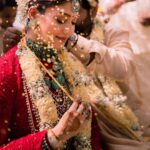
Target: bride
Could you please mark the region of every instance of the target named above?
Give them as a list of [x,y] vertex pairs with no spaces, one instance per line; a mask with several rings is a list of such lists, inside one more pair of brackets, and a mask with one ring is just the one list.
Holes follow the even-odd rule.
[[[18,0],[18,6],[23,15],[19,17],[24,21],[26,20],[26,25],[25,34],[20,43],[0,59],[0,66],[1,70],[0,81],[0,116],[1,114],[0,123],[0,141],[1,149],[74,149],[90,149],[101,150],[100,134],[95,132],[95,129],[98,129],[96,122],[92,116],[92,111],[90,105],[86,102],[84,102],[75,94],[71,79],[68,73],[65,73],[65,65],[62,55],[63,48],[67,40],[74,32],[74,24],[77,18],[80,4],[79,4],[78,0],[38,0],[34,1],[30,0]],[[3,147],[4,144],[8,144],[7,145]]]

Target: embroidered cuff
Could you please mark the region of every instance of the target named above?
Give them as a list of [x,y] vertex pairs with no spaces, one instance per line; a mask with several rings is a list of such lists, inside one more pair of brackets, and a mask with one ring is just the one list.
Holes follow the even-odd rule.
[[89,53],[92,54],[90,53],[95,53],[95,60],[99,65],[103,60],[104,59],[106,52],[107,54],[107,47],[99,42],[97,41],[93,41],[92,39],[91,44],[91,45],[89,49]]

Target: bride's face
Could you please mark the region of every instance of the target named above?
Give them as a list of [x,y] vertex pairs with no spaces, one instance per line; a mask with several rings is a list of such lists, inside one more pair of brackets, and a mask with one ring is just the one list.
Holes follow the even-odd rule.
[[76,18],[77,15],[78,14],[73,11],[72,3],[70,2],[66,2],[66,3],[59,5],[47,8],[43,14],[39,13],[36,15],[36,19],[38,22],[38,28],[39,28],[37,36],[37,40],[42,40],[42,42],[43,42],[58,50],[61,50],[67,40],[69,36],[73,34],[74,30],[74,26],[73,24]]

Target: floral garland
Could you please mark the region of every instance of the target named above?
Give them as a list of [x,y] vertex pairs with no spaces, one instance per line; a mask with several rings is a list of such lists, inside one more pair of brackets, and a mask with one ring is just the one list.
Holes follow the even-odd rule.
[[[86,102],[90,103],[97,112],[98,113],[114,127],[121,132],[122,132],[127,135],[131,138],[137,140],[141,140],[141,137],[140,126],[137,118],[132,111],[128,106],[126,103],[126,97],[122,95],[122,93],[119,87],[114,80],[108,77],[106,77],[102,75],[98,75],[94,78],[93,79],[93,75],[88,74],[87,70],[85,68],[81,62],[73,55],[64,50],[60,56],[65,63],[64,71],[68,78],[73,88],[73,93],[78,96],[79,96]],[[102,87],[100,88],[95,84],[100,81]]]
[[[44,78],[44,73],[40,65],[39,66],[39,62],[30,50],[28,50],[27,45],[25,48],[24,45],[26,43],[23,43],[24,40],[21,41],[19,45],[19,49],[17,52],[22,71],[26,81],[26,85],[28,86],[30,97],[31,95],[31,99],[35,105],[38,110],[40,118],[40,130],[51,128],[53,128],[59,120],[57,109],[52,96],[51,95],[47,86],[45,83]],[[74,144],[77,150],[89,150],[93,149],[91,147],[91,116],[90,118],[87,122],[86,127],[85,125],[84,130],[75,137]]]
[[[99,103],[100,109],[96,110],[103,116],[106,116],[105,115],[110,119],[108,119],[105,117],[103,118],[108,121],[110,125],[116,129],[121,133],[126,136],[132,138],[130,139],[138,140],[142,140],[142,134],[140,125],[138,120],[134,113],[126,103],[126,99],[128,99],[124,96],[123,96],[122,92],[115,80],[107,76],[105,76],[99,73],[100,74],[96,74],[96,78],[97,78],[96,82],[101,84],[105,97],[103,100],[99,101]],[[97,16],[94,21],[94,25],[92,31],[92,32],[90,35],[90,39],[95,40],[101,43],[104,43],[104,24],[102,24],[99,18],[99,16]],[[103,114],[103,113],[98,110],[102,110],[104,111],[104,115]]]
[[[40,108],[39,111],[41,122],[40,126],[40,130],[42,130],[46,127],[47,129],[48,127],[44,126],[50,124],[52,127],[58,120],[57,109],[52,99],[53,99],[51,95],[49,94],[49,90],[45,83],[44,79],[44,75],[39,64],[30,51],[28,51],[24,48],[23,48],[20,43],[19,47],[19,51],[18,49],[17,54],[19,56],[19,60],[23,74],[26,80],[29,91],[32,99],[37,108]],[[46,121],[49,120],[49,122]],[[49,115],[52,114],[54,115]]]

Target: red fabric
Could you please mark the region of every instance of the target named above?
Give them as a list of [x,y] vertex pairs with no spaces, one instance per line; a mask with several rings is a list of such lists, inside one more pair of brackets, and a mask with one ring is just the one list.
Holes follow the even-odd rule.
[[5,146],[4,145],[1,149],[0,147],[0,150],[42,150],[41,144],[43,140],[44,136],[45,138],[46,131],[41,131],[43,132],[34,133],[36,134],[31,134],[22,138],[19,139],[11,142]]
[[[17,47],[15,47],[12,49],[2,57],[0,59],[0,146],[1,146],[0,150],[30,150],[34,149],[40,150],[43,138],[45,137],[46,131],[38,132],[34,134],[31,134],[31,129],[28,122],[28,117],[26,101],[23,87],[22,78],[22,74],[18,58],[16,54]],[[93,129],[92,130],[92,140],[93,150],[101,150],[100,140],[100,136],[98,131],[99,129],[96,123],[95,119],[94,118],[92,125]],[[3,147],[1,147],[5,144],[9,144],[7,146]],[[36,129],[36,122],[34,122]],[[34,115],[33,111],[31,115]],[[33,116],[34,120],[35,116]]]
[[101,139],[100,133],[100,129],[97,123],[96,117],[95,117],[93,113],[92,120],[92,141],[91,139],[92,146],[92,150],[102,150]]
[[21,75],[21,71],[18,59],[15,53],[17,49],[17,47],[15,47],[2,57],[0,59],[0,146],[1,146],[10,142],[10,141],[17,140],[13,142],[11,142],[8,146],[4,147],[1,147],[0,150],[31,150],[36,149],[40,150],[41,149],[42,141],[47,131],[39,132],[31,135],[31,131],[28,122],[28,117],[27,110],[24,93],[22,83]]

